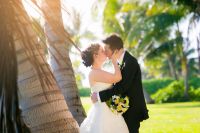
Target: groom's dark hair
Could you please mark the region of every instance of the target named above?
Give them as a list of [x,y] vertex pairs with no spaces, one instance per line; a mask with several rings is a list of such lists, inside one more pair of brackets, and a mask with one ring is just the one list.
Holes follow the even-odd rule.
[[120,38],[117,34],[113,34],[109,36],[104,40],[103,39],[103,43],[106,43],[104,44],[109,45],[111,50],[114,50],[123,48],[123,42],[121,38],[121,36]]

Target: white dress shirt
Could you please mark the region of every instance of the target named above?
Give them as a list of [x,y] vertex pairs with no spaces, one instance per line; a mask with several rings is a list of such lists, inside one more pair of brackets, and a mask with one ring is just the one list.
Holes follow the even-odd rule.
[[118,62],[121,66],[122,65],[123,57],[124,59],[125,49],[124,51],[118,60]]
[[[123,57],[124,59],[125,50],[124,50],[120,57],[117,61],[120,65],[122,65]],[[101,102],[101,100],[98,92],[97,95],[98,102]]]

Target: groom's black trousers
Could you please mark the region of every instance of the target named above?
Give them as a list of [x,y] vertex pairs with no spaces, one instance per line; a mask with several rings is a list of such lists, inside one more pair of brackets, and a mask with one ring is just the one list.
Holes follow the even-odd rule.
[[[131,123],[129,123],[130,125],[128,125],[129,131],[129,133],[139,133],[140,122],[139,121],[135,121]],[[128,123],[127,123],[127,124],[128,124]]]
[[140,123],[139,122],[135,123],[136,124],[132,127],[134,128],[130,130],[130,133],[139,133]]

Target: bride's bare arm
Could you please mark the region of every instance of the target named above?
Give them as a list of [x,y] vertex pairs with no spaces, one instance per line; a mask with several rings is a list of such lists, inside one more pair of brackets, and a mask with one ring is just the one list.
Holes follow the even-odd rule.
[[113,73],[107,72],[103,70],[95,70],[91,71],[90,75],[90,79],[95,82],[99,82],[110,83],[114,83],[119,82],[122,78],[120,69],[117,63],[117,59],[119,55],[117,54],[120,54],[115,52],[112,57],[112,62],[114,66],[115,72]]

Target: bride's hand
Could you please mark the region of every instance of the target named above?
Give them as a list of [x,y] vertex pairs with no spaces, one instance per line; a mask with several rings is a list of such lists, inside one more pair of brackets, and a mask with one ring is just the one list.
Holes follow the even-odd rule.
[[112,62],[116,62],[118,58],[119,54],[119,51],[117,50],[115,50],[112,55],[111,58]]
[[125,49],[121,48],[118,53],[119,58],[121,55],[124,51],[124,50]]
[[121,50],[115,50],[111,58],[111,59],[114,63],[115,60],[116,62],[117,60],[121,55],[123,53],[123,49],[119,49]]

